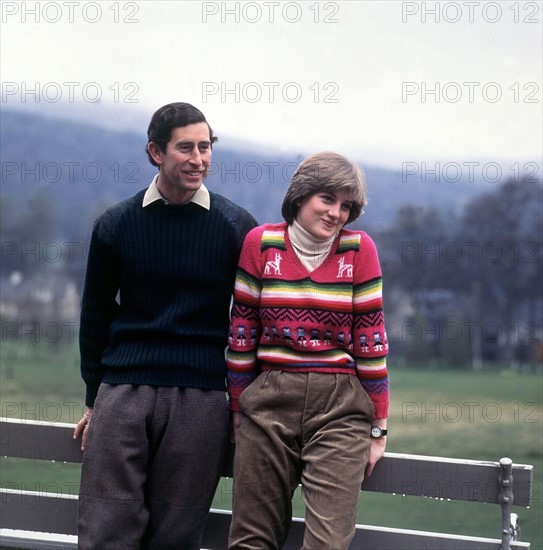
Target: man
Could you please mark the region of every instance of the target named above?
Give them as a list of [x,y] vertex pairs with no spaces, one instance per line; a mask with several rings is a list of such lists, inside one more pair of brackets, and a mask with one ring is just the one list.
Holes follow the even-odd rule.
[[257,224],[253,217],[245,210],[217,194],[208,191],[203,184],[210,166],[213,143],[217,140],[203,114],[189,103],[172,103],[156,111],[149,125],[147,151],[150,162],[160,170],[147,189],[112,207],[99,217],[93,228],[82,305],[80,333],[81,369],[86,386],[86,414],[74,430],[74,439],[81,435],[84,452],[79,511],[79,547],[83,549],[199,549],[207,516],[218,483],[230,433],[228,408],[225,391],[225,358],[230,302],[240,249],[247,232]]

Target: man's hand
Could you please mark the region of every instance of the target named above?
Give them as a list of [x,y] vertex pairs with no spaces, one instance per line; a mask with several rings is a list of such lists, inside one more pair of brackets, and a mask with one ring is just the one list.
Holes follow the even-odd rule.
[[89,427],[93,411],[93,408],[88,407],[83,417],[77,424],[74,430],[73,437],[76,440],[81,434],[82,438],[81,445],[81,450],[84,451]]

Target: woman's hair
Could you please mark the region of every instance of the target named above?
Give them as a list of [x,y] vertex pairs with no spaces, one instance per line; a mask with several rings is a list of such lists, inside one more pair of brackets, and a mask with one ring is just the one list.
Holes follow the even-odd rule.
[[[153,142],[157,144],[161,151],[165,152],[167,144],[170,140],[172,131],[175,128],[203,122],[207,124],[209,131],[211,144],[215,143],[218,138],[213,135],[212,129],[201,111],[189,103],[178,102],[165,105],[156,111],[153,115],[148,128],[148,142]],[[147,148],[147,153],[149,161],[155,166],[157,165],[149,153]]]
[[342,155],[327,151],[311,155],[301,162],[294,173],[284,198],[281,211],[284,219],[290,226],[296,218],[299,206],[305,198],[318,192],[327,191],[333,193],[345,189],[352,204],[347,222],[350,223],[358,218],[363,212],[363,208],[367,204],[365,175],[357,165]]

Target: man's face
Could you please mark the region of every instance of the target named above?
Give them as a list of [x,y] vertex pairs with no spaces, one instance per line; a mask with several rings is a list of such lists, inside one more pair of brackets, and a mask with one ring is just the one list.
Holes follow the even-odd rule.
[[205,121],[173,129],[165,152],[161,151],[155,143],[149,143],[149,149],[152,157],[159,166],[159,176],[157,185],[162,195],[171,202],[177,204],[187,202],[201,186],[209,170],[212,153],[209,129]]

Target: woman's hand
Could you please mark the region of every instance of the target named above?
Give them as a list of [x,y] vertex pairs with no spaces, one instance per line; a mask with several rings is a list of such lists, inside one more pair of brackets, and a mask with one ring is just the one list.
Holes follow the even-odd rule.
[[[371,438],[370,456],[366,467],[365,474],[368,478],[371,475],[376,464],[382,457],[385,451],[387,436],[376,438]],[[371,426],[377,426],[383,429],[387,429],[387,421],[386,417],[381,419],[374,419]]]
[[84,451],[89,427],[93,411],[93,408],[88,407],[83,417],[77,424],[74,430],[73,439],[77,439],[82,434],[81,450]]
[[368,477],[371,475],[376,464],[382,457],[385,451],[386,443],[386,436],[378,438],[372,438],[371,441],[370,456],[366,468],[365,472],[365,476]]
[[235,442],[236,433],[240,426],[241,420],[241,413],[236,411],[233,411],[232,416],[232,434],[231,438],[232,442]]

